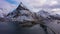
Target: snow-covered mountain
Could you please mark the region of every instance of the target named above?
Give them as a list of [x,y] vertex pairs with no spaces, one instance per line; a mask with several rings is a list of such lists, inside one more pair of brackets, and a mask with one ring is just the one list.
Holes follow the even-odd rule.
[[29,12],[29,9],[28,9],[23,6],[22,5],[21,3],[17,8],[17,9],[7,15],[7,16],[11,18],[15,18],[25,20],[29,20],[33,21],[33,14],[30,10]]
[[[19,25],[19,26],[23,26],[26,27],[27,26],[29,27],[29,26],[32,26],[36,24],[45,24],[45,25],[48,25],[50,27],[51,23],[53,22],[54,23],[56,21],[57,24],[58,20],[60,20],[60,15],[59,14],[53,14],[47,11],[44,10],[40,10],[39,12],[35,13],[35,12],[32,12],[22,4],[21,4],[13,11],[12,12],[8,13],[8,15],[5,15],[5,17],[2,18],[0,18],[0,22],[13,22]],[[57,21],[56,20],[57,20]],[[54,31],[55,31],[55,30]]]
[[50,11],[40,10],[38,13],[39,16],[45,18],[45,19],[49,18],[54,19],[58,19],[59,21],[60,17],[60,14],[56,13],[57,12],[59,11]]
[[38,13],[39,16],[45,18],[51,18],[49,16],[50,14],[46,11],[42,10],[41,9]]

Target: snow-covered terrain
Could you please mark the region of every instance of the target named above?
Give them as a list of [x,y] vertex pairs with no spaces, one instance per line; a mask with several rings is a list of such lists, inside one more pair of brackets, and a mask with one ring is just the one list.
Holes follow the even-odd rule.
[[[25,32],[24,30],[27,30],[29,33],[30,34],[30,31],[32,33],[36,32],[35,34],[40,34],[41,32],[42,34],[46,33],[46,31],[44,30],[44,28],[47,29],[48,32],[49,34],[53,34],[55,32],[56,34],[60,34],[60,13],[59,12],[60,12],[60,9],[59,10],[58,9],[53,9],[53,10],[48,11],[48,10],[46,11],[46,10],[41,10],[39,12],[32,12],[27,6],[24,6],[24,4],[21,4],[14,11],[11,12],[7,12],[5,16],[5,12],[3,13],[2,10],[6,10],[6,9],[2,9],[2,8],[0,10],[1,11],[1,14],[0,15],[2,16],[0,17],[0,22],[8,22],[9,23],[9,22],[12,22],[17,25],[18,28],[20,33],[22,33],[23,31]],[[46,25],[43,28],[41,24]],[[49,30],[49,28],[53,30],[53,33],[51,33],[52,31],[51,30]],[[21,30],[22,32],[20,32],[20,27],[22,28],[22,30]],[[41,28],[41,31],[38,29]],[[22,27],[26,27],[23,29]],[[46,27],[48,27],[48,29]],[[3,16],[2,15],[3,14]],[[25,29],[25,28],[27,28]],[[37,32],[37,31],[39,31]],[[49,32],[49,31],[51,31]],[[4,23],[3,23],[4,24]],[[31,31],[32,31],[32,32]],[[27,33],[27,32],[26,33]],[[42,33],[43,32],[43,33]]]

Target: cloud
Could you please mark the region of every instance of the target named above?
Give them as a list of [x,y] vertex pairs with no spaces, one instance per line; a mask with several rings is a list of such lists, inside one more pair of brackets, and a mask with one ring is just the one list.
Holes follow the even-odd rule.
[[36,12],[38,11],[33,9],[38,9],[39,10],[41,8],[45,9],[46,8],[52,9],[53,8],[60,8],[60,0],[21,0],[20,1],[24,3],[22,4],[25,4],[29,9],[34,11]]
[[58,1],[51,1],[49,5],[51,6],[59,4],[58,3]]
[[[27,8],[30,9],[31,11],[38,12],[42,8],[44,9],[54,9],[54,8],[60,8],[60,0],[10,0],[10,1],[13,1],[16,2],[17,4],[9,3],[9,2],[7,2],[6,0],[0,0],[0,6],[3,7],[7,8],[9,11],[15,8],[20,4],[21,1]],[[1,2],[1,1],[3,1]],[[4,6],[4,5],[6,5]],[[17,5],[17,6],[16,5]],[[9,9],[8,8],[9,8]]]
[[59,14],[60,16],[60,8],[56,8],[49,10],[49,12],[52,16],[53,15]]
[[60,0],[12,0],[18,2],[18,4],[21,2],[29,9],[32,11],[37,12],[42,8],[45,9],[51,9],[56,8],[60,8]]
[[13,4],[11,4],[7,2],[4,0],[0,0],[0,15],[4,16],[2,15],[5,14],[5,15],[8,14],[8,13],[13,11],[17,6]]

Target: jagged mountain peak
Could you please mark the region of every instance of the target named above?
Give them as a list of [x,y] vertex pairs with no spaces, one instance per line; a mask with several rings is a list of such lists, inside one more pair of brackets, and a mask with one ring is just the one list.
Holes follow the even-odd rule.
[[[31,11],[28,10],[30,9],[26,8],[22,3],[16,8],[17,9],[7,15],[8,18],[14,18],[11,20],[15,20],[20,21],[18,20],[24,21],[22,20],[30,21],[34,21],[36,19],[33,19],[37,16],[33,14],[36,14],[31,12]],[[35,17],[34,18],[34,16],[35,16]]]
[[30,10],[28,9],[27,8],[25,5],[23,5],[22,1],[17,8],[16,10]]

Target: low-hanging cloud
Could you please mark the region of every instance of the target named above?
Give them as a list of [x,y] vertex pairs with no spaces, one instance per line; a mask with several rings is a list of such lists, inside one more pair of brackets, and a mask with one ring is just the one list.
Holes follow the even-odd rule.
[[17,6],[13,4],[9,4],[11,3],[4,1],[6,0],[0,0],[0,16],[3,16],[4,13],[5,15],[8,14],[8,13],[13,11]]
[[[30,9],[31,11],[38,12],[42,8],[42,9],[55,9],[55,8],[60,8],[60,0],[11,0],[14,1],[18,3],[16,5],[15,4],[11,4],[9,2],[6,2],[5,0],[0,0],[0,7],[4,7],[7,8],[8,10],[11,10],[15,8],[18,6],[18,4],[20,4],[21,1],[27,8]],[[2,5],[2,4],[4,4]],[[2,1],[2,2],[1,2]],[[17,5],[17,6],[16,5]],[[8,6],[9,6],[9,7]],[[10,7],[10,8],[9,7]],[[9,8],[9,9],[8,8]]]
[[[36,10],[33,9],[40,9],[41,7],[42,9],[54,9],[54,8],[60,8],[60,0],[21,0],[24,4],[28,5],[29,8],[32,8],[31,10],[33,10],[37,12]],[[32,8],[33,7],[33,8]]]

